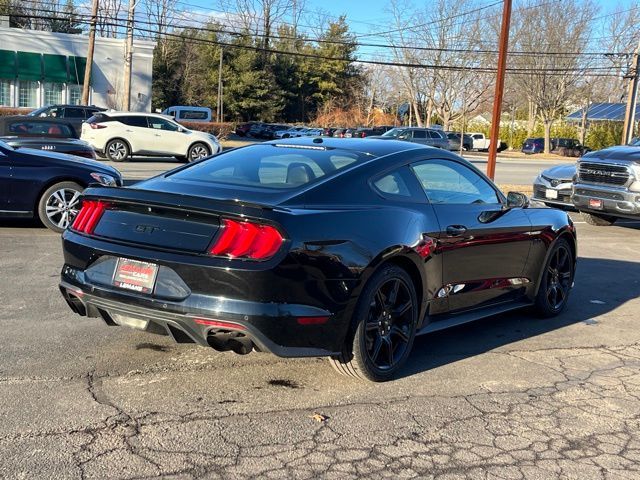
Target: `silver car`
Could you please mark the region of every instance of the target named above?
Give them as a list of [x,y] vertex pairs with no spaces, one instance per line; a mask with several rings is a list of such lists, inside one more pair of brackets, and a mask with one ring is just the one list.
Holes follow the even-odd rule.
[[576,171],[576,164],[563,164],[542,171],[535,179],[533,185],[533,200],[545,203],[549,206],[569,208],[573,208],[571,201],[572,182]]
[[365,137],[371,139],[402,140],[435,147],[447,150],[450,150],[450,144],[446,135],[443,131],[429,128],[411,127],[398,127],[390,130],[380,136]]

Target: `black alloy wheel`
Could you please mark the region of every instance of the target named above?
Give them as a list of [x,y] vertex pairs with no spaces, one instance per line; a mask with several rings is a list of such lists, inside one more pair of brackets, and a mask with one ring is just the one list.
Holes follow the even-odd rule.
[[555,245],[552,250],[542,273],[542,279],[536,300],[536,307],[539,313],[546,317],[555,316],[562,312],[566,306],[569,294],[571,290],[573,282],[575,261],[571,250],[566,240],[560,238]]
[[415,336],[418,311],[417,298],[412,280],[404,270],[394,265],[388,265],[374,274],[362,293],[356,311],[355,318],[358,322],[355,332],[347,341],[344,350],[340,356],[331,359],[331,363],[340,373],[376,382],[392,379],[408,358]]

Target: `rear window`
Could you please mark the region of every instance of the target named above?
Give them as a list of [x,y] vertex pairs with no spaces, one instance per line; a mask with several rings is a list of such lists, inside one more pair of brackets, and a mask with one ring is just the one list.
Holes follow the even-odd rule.
[[252,186],[273,189],[291,189],[300,187],[333,174],[351,165],[374,158],[370,155],[336,149],[326,150],[320,147],[287,147],[271,145],[261,145],[234,150],[190,166],[171,175],[175,179],[243,186]]
[[71,128],[67,125],[53,122],[40,121],[36,122],[28,121],[20,121],[9,124],[9,133],[15,135],[21,136],[25,135],[38,136],[51,136],[69,138],[75,137],[75,135]]

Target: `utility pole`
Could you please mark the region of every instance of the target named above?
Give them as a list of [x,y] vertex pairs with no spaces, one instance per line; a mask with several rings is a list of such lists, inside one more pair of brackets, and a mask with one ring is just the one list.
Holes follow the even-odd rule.
[[218,83],[217,106],[216,111],[217,109],[217,122],[223,122],[223,90],[222,79],[223,57],[223,49],[220,45],[220,53],[219,68]]
[[497,73],[494,100],[490,138],[489,154],[487,166],[487,176],[493,180],[495,177],[495,170],[497,151],[499,144],[499,134],[501,110],[504,90],[504,84],[509,35],[512,0],[504,0],[502,22],[500,38]]
[[634,53],[631,70],[629,76],[629,83],[623,131],[622,144],[625,145],[629,143],[633,136],[635,121],[635,115],[638,92],[638,86],[640,82],[640,66],[639,62],[640,52],[640,41],[637,48]]
[[84,105],[89,105],[90,82],[92,71],[93,58],[94,54],[97,19],[98,8],[99,0],[93,0],[90,24],[87,59],[84,76],[81,103]]
[[137,0],[129,0],[129,6],[127,24],[127,31],[125,47],[124,78],[124,102],[123,106],[125,110],[129,111],[131,106],[131,80],[132,64],[133,42],[134,18]]

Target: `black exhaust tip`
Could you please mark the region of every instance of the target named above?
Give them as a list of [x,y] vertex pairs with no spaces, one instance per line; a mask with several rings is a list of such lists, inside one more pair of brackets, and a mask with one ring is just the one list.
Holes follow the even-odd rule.
[[207,341],[210,346],[216,350],[221,352],[230,351],[240,355],[245,355],[251,352],[254,348],[253,342],[244,334],[240,332],[224,330],[211,330],[207,337]]

